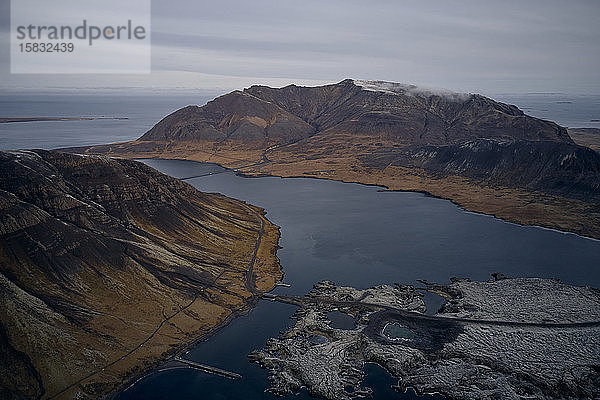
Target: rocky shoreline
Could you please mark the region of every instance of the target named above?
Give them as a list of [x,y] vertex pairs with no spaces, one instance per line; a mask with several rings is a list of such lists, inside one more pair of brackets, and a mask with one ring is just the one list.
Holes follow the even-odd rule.
[[[293,317],[296,321],[294,326],[277,338],[269,339],[265,347],[250,354],[250,358],[269,371],[270,391],[278,395],[285,395],[306,388],[311,395],[327,399],[351,399],[369,396],[372,390],[362,385],[365,363],[376,363],[399,380],[395,390],[402,392],[412,387],[418,394],[440,393],[450,399],[597,398],[600,392],[600,291],[592,288],[567,286],[555,280],[531,278],[508,279],[498,275],[494,280],[487,282],[473,282],[467,279],[454,279],[450,285],[427,284],[427,290],[444,295],[448,301],[436,315],[427,316],[421,293],[411,286],[379,286],[364,290],[338,286],[328,281],[318,283],[305,297],[271,296],[275,300],[296,304],[300,307]],[[355,319],[354,329],[335,329],[326,315],[335,309]]]

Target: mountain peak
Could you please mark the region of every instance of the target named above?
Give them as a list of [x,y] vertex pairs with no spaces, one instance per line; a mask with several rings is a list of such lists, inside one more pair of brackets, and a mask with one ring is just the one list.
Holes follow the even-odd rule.
[[239,141],[256,148],[264,148],[274,145],[294,142],[316,135],[346,134],[380,138],[402,144],[448,145],[478,138],[484,138],[571,142],[566,130],[554,123],[527,116],[515,106],[501,103],[483,96],[385,81],[347,79],[335,84],[312,87],[291,85],[284,87],[252,86],[241,91],[235,91],[212,100],[202,107],[182,109],[165,118],[140,139],[168,141],[229,140]]

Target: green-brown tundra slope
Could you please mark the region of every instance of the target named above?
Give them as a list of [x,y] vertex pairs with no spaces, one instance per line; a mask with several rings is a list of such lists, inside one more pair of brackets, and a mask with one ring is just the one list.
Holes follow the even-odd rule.
[[271,289],[282,276],[275,253],[279,236],[277,227],[264,218],[262,209],[216,194],[201,193],[191,186],[137,162],[37,150],[0,152],[0,399],[97,398],[116,389],[130,379],[249,309],[263,292]]

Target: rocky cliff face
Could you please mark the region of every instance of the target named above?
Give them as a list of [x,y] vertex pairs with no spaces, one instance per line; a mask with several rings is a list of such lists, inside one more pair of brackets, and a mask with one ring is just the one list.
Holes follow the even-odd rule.
[[317,87],[300,87],[293,85],[278,89],[262,86],[253,86],[241,92],[236,91],[220,97],[201,107],[187,107],[169,115],[143,136],[139,140],[216,140],[235,139],[247,142],[259,142],[268,139],[269,144],[296,141],[315,134],[348,133],[381,137],[401,143],[438,144],[451,144],[475,138],[509,138],[531,140],[547,140],[571,142],[566,130],[554,123],[537,119],[526,115],[517,107],[497,102],[483,96],[445,92],[435,92],[408,85],[382,82],[345,80],[337,84]]
[[549,140],[571,142],[566,129],[553,123],[528,116],[516,107],[494,101],[483,96],[421,89],[415,86],[387,82],[346,80],[337,84],[319,87],[305,87],[289,86],[279,89],[260,86],[254,86],[243,91],[279,106],[313,125],[319,133],[348,133],[381,137],[402,143],[438,144],[451,144],[475,138],[508,138],[532,140]]
[[564,142],[543,141],[539,142],[519,140],[505,141],[497,139],[476,139],[457,144],[442,146],[412,146],[400,149],[382,149],[364,158],[365,164],[381,169],[389,165],[417,167],[438,176],[458,175],[468,177],[482,184],[509,187],[519,187],[594,202],[600,202],[600,156],[591,149]]
[[278,237],[277,229],[264,218],[260,209],[220,195],[200,193],[191,186],[136,162],[37,150],[31,151],[0,152],[0,367],[0,398],[95,398],[112,390],[126,379],[155,364],[163,357],[199,337],[251,305],[262,290],[268,290],[281,275],[275,254]]

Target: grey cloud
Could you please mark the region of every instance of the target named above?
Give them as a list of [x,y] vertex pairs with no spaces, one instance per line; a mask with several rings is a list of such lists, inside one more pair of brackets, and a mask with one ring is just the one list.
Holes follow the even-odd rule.
[[[352,0],[254,1],[222,0],[216,2],[185,0],[157,1],[152,3],[153,67],[155,71],[184,71],[189,73],[334,81],[346,78],[388,80],[468,91],[496,92],[519,91],[551,91],[600,92],[600,79],[596,72],[600,59],[600,2],[595,0],[536,0],[524,1],[442,0],[417,1],[381,0],[376,1]],[[5,13],[0,19],[0,31],[6,24]],[[0,0],[1,7],[6,7],[7,0]]]

